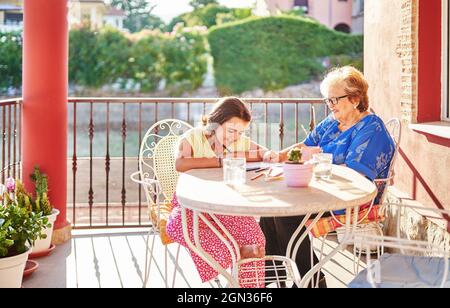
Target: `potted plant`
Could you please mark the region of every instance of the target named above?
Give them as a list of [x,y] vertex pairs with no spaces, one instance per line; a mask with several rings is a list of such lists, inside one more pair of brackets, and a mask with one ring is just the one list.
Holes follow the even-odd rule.
[[283,164],[284,179],[288,187],[304,187],[308,186],[312,178],[313,172],[313,165],[306,163],[302,162],[302,149],[295,148],[290,151],[288,155],[288,161]]
[[33,213],[15,203],[7,205],[0,205],[0,288],[20,288],[22,284],[22,280],[23,274],[30,250],[35,241],[46,236],[41,231],[48,226],[48,219],[40,214]]
[[38,255],[47,252],[51,245],[54,223],[59,214],[59,210],[53,208],[48,198],[48,183],[47,176],[41,173],[38,166],[35,166],[34,173],[30,176],[35,185],[35,193],[36,197],[34,200],[32,195],[25,191],[24,187],[20,180],[8,179],[6,185],[6,187],[9,193],[5,197],[6,205],[16,201],[18,205],[34,213],[41,213],[48,221],[48,227],[42,232],[46,235],[42,239],[38,239],[32,248],[31,254]]

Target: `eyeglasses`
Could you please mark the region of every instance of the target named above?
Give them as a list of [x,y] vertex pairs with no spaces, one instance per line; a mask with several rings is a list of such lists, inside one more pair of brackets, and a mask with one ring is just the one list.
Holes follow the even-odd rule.
[[334,106],[338,104],[340,99],[342,99],[347,97],[350,95],[343,95],[345,96],[336,97],[326,98],[323,100],[325,104],[327,104],[329,106]]

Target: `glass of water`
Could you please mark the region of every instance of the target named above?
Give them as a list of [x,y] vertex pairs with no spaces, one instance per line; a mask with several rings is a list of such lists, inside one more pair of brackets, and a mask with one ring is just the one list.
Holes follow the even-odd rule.
[[230,185],[234,187],[237,187],[245,184],[246,180],[246,162],[245,158],[227,158],[223,160],[223,168],[224,180],[225,184]]
[[314,174],[315,178],[326,179],[330,179],[332,174],[332,170],[333,156],[332,154],[324,153],[320,153],[318,154],[314,154],[313,156],[314,170]]

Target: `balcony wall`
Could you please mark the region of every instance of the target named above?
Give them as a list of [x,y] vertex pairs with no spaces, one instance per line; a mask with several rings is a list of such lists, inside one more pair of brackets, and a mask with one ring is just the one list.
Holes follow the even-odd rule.
[[[430,82],[430,78],[420,75],[424,68],[433,67],[434,77],[440,85],[440,66],[435,67],[434,60],[424,58],[420,53],[426,51],[426,45],[419,41],[418,15],[419,1],[405,0],[401,1],[381,0],[365,0],[365,74],[369,81],[371,106],[385,121],[393,117],[401,118],[403,123],[401,148],[396,167],[395,188],[390,198],[402,202],[417,202],[424,206],[450,209],[450,179],[448,169],[450,165],[450,141],[414,131],[410,125],[418,121],[421,112],[426,114],[428,109],[433,109],[432,103],[440,103],[439,86],[437,93],[423,91],[434,87],[423,87],[423,83]],[[424,219],[416,213],[412,213],[409,217],[405,217],[402,227],[413,238],[424,237],[447,246],[450,241],[449,236],[445,231],[447,224],[441,221],[437,225]],[[440,30],[429,29],[426,35],[432,37],[438,47],[441,35]],[[422,10],[419,15],[437,14],[430,10]],[[438,58],[441,51],[437,48]]]

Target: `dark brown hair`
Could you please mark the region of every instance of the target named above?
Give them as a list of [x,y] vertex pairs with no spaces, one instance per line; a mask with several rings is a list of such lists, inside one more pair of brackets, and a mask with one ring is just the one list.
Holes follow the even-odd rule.
[[205,126],[216,125],[221,125],[233,118],[236,117],[246,122],[250,122],[252,119],[251,114],[249,110],[243,101],[238,98],[234,97],[227,97],[219,100],[214,107],[207,117],[204,117],[202,121]]

